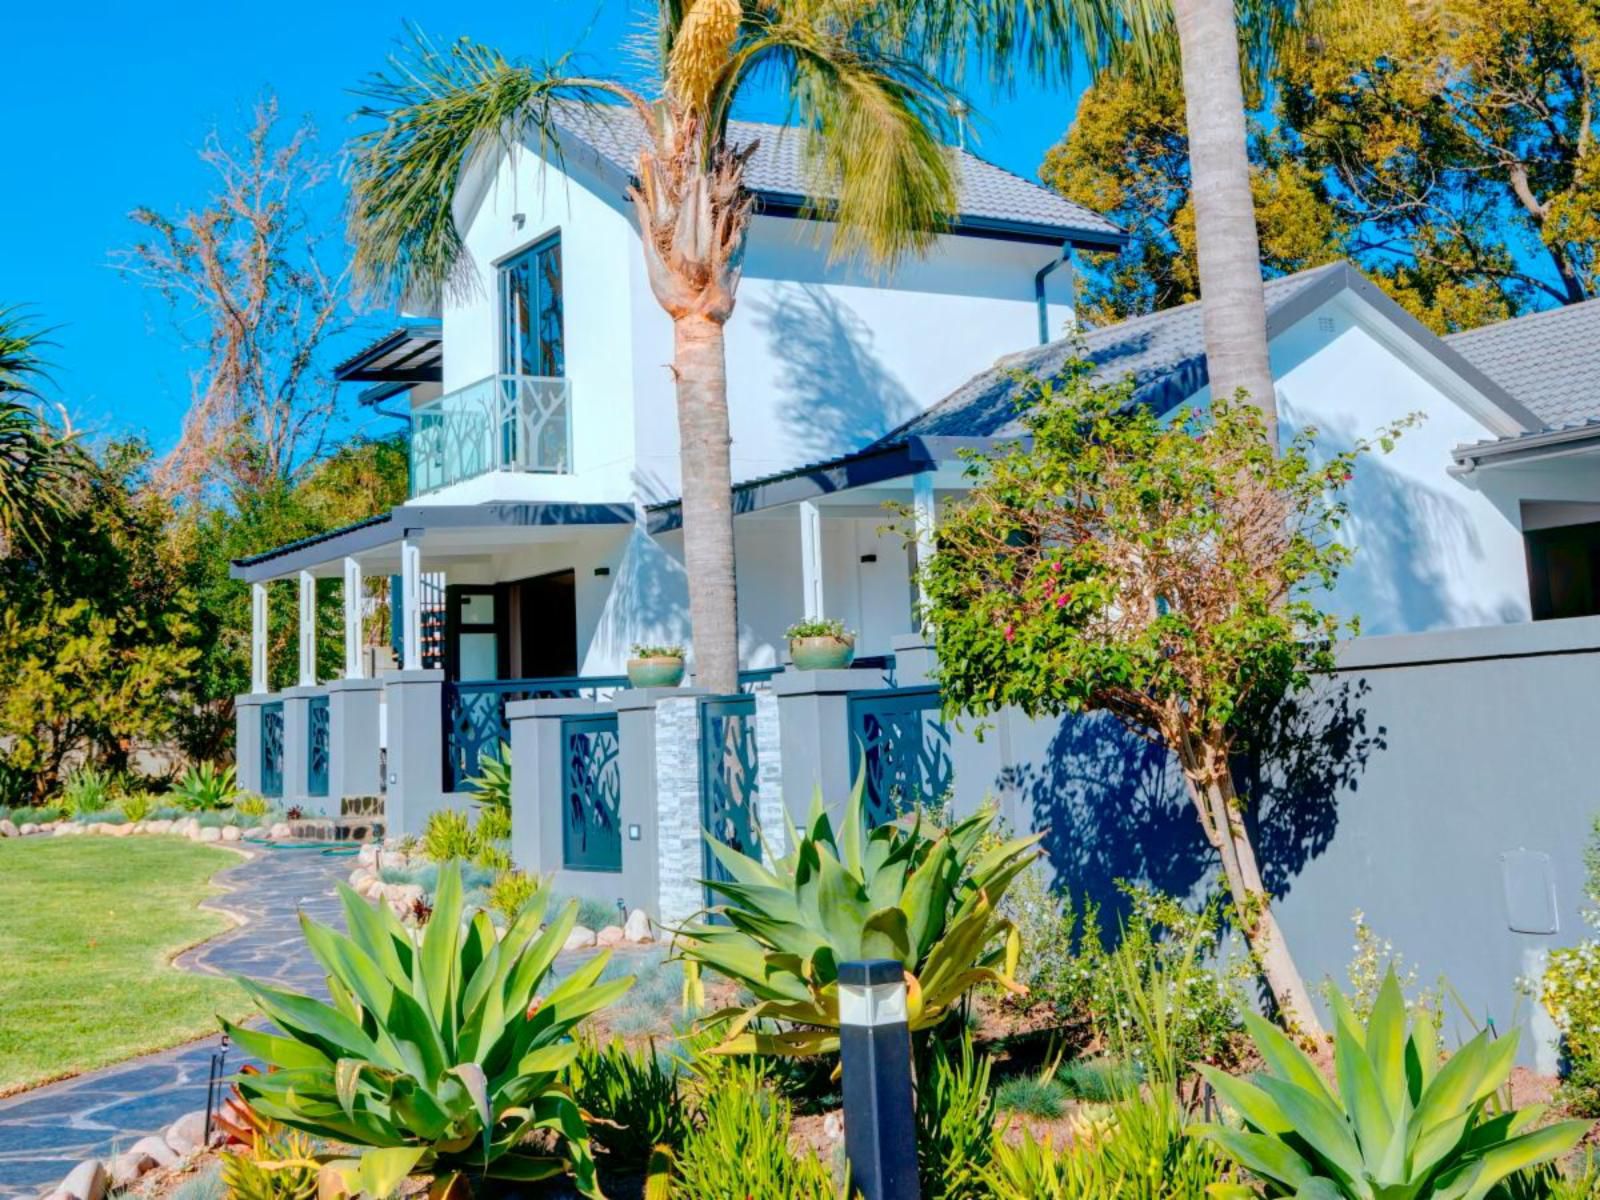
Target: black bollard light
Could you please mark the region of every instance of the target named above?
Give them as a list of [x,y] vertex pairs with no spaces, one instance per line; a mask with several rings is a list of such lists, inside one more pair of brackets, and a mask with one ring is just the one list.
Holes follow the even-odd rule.
[[840,963],[838,973],[845,1144],[852,1183],[865,1200],[919,1200],[916,1135],[905,980],[901,962],[882,959]]

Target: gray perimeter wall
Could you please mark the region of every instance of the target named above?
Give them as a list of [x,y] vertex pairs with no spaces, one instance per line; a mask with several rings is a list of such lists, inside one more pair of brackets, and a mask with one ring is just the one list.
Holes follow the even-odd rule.
[[[1342,646],[1339,671],[1273,718],[1261,742],[1236,767],[1239,786],[1259,801],[1258,844],[1285,930],[1308,982],[1343,978],[1351,956],[1354,910],[1416,968],[1423,983],[1445,975],[1479,1021],[1491,1016],[1500,1030],[1524,1028],[1523,1062],[1553,1068],[1552,1030],[1542,1011],[1515,988],[1518,976],[1537,976],[1547,951],[1584,937],[1583,854],[1600,795],[1600,617],[1361,640]],[[969,727],[953,737],[958,807],[966,808],[993,794],[1014,827],[1048,830],[1044,845],[1058,884],[1117,906],[1114,879],[1139,879],[1180,895],[1200,895],[1212,884],[1213,856],[1203,841],[1179,775],[1165,751],[1141,742],[1102,717],[1042,722],[1002,718],[977,738]]]

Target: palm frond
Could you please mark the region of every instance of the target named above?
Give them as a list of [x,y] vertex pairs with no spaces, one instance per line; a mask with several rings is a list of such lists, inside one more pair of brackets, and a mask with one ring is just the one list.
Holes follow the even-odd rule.
[[48,343],[42,332],[33,326],[27,310],[17,305],[0,305],[0,395],[7,394],[38,398],[37,386],[46,377],[45,365],[39,350]]
[[954,95],[913,61],[888,52],[870,41],[792,19],[771,21],[738,49],[714,91],[710,118],[713,130],[723,129],[740,88],[765,67],[784,73],[805,143],[803,151],[810,172],[811,214],[836,223],[833,257],[856,255],[885,266],[921,249],[948,224],[958,205],[957,167],[949,147]]
[[536,66],[514,63],[489,47],[462,38],[444,49],[415,29],[409,53],[391,55],[389,70],[369,79],[360,92],[374,102],[357,114],[378,121],[377,126],[358,136],[352,144],[349,227],[355,248],[354,269],[358,283],[373,293],[403,296],[448,290],[470,294],[477,278],[454,217],[454,197],[465,170],[534,137],[536,151],[549,162],[561,154],[555,106],[559,99],[592,104],[605,92],[644,108],[638,97],[616,83],[564,74],[564,60]]
[[41,415],[38,388],[45,375],[39,347],[46,343],[23,310],[15,306],[0,306],[0,558],[19,544],[40,550],[49,518],[66,510],[71,505],[71,488],[75,469],[85,465],[73,438],[56,434]]

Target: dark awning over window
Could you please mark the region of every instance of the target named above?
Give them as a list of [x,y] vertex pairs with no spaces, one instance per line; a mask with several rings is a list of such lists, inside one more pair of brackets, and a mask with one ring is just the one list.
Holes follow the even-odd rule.
[[410,384],[442,381],[442,330],[438,324],[418,324],[401,327],[387,334],[336,367],[334,373],[339,382],[381,383],[403,383]]

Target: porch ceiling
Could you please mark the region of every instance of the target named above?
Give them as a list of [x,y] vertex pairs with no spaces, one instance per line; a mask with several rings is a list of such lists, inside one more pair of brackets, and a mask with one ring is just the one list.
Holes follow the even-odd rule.
[[470,506],[404,505],[371,520],[232,562],[229,576],[252,584],[295,577],[303,570],[319,578],[341,578],[344,558],[356,559],[368,574],[397,573],[400,569],[400,549],[402,541],[418,541],[429,566],[485,559],[495,553],[543,542],[570,541],[588,531],[631,526],[636,519],[633,504],[505,503]]

